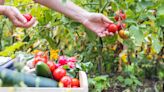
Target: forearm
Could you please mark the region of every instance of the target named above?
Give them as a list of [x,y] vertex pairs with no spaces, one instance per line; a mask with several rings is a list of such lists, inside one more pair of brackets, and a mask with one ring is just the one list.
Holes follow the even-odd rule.
[[0,5],[3,5],[5,1],[6,0],[0,0]]
[[41,4],[54,10],[58,12],[62,13],[67,16],[77,21],[82,23],[86,18],[89,14],[89,12],[76,5],[72,2],[70,0],[66,0],[66,2],[62,2],[62,0],[35,0],[36,2]]
[[0,15],[3,15],[5,10],[5,7],[2,5],[0,5]]

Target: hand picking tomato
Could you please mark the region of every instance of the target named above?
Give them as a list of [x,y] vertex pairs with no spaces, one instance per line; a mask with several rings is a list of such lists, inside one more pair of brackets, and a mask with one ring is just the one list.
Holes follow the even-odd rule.
[[53,76],[55,80],[60,81],[60,79],[66,75],[66,70],[62,68],[58,68],[53,71]]
[[61,84],[63,84],[63,87],[71,87],[72,79],[72,78],[68,76],[64,76],[60,81]]
[[73,78],[71,84],[72,87],[80,87],[80,83],[78,79],[77,78]]
[[26,19],[28,23],[32,18],[32,15],[30,14],[24,14],[23,15]]
[[116,33],[114,32],[118,31],[118,28],[116,24],[109,24],[108,28],[108,32]]
[[54,62],[50,61],[48,61],[47,64],[49,67],[52,73],[55,69],[56,69],[55,64]]

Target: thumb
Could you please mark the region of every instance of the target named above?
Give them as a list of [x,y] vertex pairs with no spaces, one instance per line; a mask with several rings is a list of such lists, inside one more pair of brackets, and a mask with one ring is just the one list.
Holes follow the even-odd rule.
[[113,21],[109,20],[106,16],[102,15],[102,18],[103,22],[109,23],[113,23]]
[[21,14],[17,8],[14,9],[14,10],[16,14],[16,16],[21,22],[26,23],[27,21],[25,17]]

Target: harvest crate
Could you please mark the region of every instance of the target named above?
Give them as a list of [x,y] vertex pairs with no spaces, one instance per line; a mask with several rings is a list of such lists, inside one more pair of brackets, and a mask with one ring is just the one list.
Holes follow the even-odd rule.
[[23,87],[25,88],[17,87],[0,87],[0,92],[88,92],[88,82],[86,73],[82,71],[79,72],[80,82],[80,88],[42,88],[36,87],[38,88],[34,87]]

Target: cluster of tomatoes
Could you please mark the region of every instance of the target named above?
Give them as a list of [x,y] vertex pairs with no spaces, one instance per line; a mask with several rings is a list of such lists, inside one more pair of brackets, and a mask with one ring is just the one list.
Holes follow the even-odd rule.
[[59,56],[58,61],[58,63],[52,62],[54,61],[49,61],[48,56],[47,54],[42,52],[38,52],[35,56],[34,58],[33,65],[36,66],[38,62],[43,62],[48,65],[49,69],[50,69],[54,79],[59,82],[59,87],[70,87],[75,88],[80,87],[80,84],[79,79],[75,78],[71,78],[71,77],[67,75],[67,70],[62,67],[66,65],[69,66],[70,70],[71,69],[77,68],[75,67],[76,65],[74,64],[78,61],[77,60],[75,57]]
[[117,23],[115,24],[113,23],[109,24],[108,28],[108,32],[110,32],[114,33],[118,32],[119,36],[123,39],[128,39],[129,35],[129,32],[124,30],[126,28],[126,24],[122,22],[126,19],[126,14],[121,10],[119,11],[117,11],[114,17],[115,21],[117,21]]

